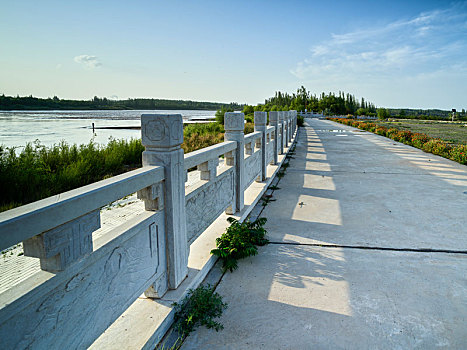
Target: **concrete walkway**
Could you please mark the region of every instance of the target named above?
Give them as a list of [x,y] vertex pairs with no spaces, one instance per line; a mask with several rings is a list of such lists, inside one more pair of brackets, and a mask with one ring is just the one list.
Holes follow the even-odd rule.
[[187,339],[181,349],[465,349],[467,342],[467,167],[376,135],[328,121],[307,119],[307,127],[300,130],[295,156],[274,194],[275,201],[268,204],[261,216],[268,218],[267,226],[269,238],[273,244],[260,248],[260,255],[241,261],[238,271],[225,274],[217,289],[229,306],[220,320],[226,328],[220,332],[200,328]]

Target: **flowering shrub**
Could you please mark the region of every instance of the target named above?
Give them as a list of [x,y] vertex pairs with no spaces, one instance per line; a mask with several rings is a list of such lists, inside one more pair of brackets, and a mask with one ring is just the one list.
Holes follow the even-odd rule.
[[467,165],[467,145],[459,145],[459,146],[451,148],[449,152],[449,158],[452,160],[457,162],[461,164]]
[[447,158],[462,164],[467,165],[467,145],[460,145],[454,146],[440,139],[434,139],[425,134],[419,133],[413,133],[407,130],[399,130],[395,128],[391,128],[389,129],[384,126],[380,126],[374,123],[357,121],[349,119],[333,118],[327,118],[330,120],[343,124],[372,132],[392,139],[423,150],[424,151]]
[[445,142],[439,139],[430,139],[429,141],[424,144],[422,148],[425,152],[429,152],[438,155],[449,158],[449,154],[450,146]]
[[412,134],[412,132],[410,131],[401,130],[396,133],[393,138],[396,141],[401,142],[407,144],[411,144]]
[[396,134],[397,134],[399,130],[395,128],[391,128],[389,129],[388,130],[386,136],[392,139],[394,139]]
[[428,142],[431,138],[428,135],[420,133],[414,133],[412,136],[412,145],[415,147],[422,149],[424,144]]
[[382,126],[377,126],[379,127],[376,127],[374,132],[379,135],[384,136],[388,135],[387,134],[388,129],[386,127]]

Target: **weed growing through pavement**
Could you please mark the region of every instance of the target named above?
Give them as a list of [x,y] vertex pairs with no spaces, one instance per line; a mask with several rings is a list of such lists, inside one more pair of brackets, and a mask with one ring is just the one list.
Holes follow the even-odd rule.
[[221,258],[223,263],[223,271],[231,270],[231,272],[238,268],[238,260],[250,256],[257,255],[258,251],[257,246],[262,246],[270,242],[265,238],[266,232],[263,226],[266,222],[267,218],[259,218],[251,223],[248,219],[242,223],[231,217],[227,219],[231,225],[227,229],[220,237],[216,239],[216,244],[217,248],[211,250],[211,253]]
[[189,290],[188,295],[179,303],[173,303],[175,313],[174,318],[174,328],[183,339],[190,334],[194,329],[201,325],[217,331],[223,329],[223,325],[214,320],[222,315],[223,310],[227,308],[227,304],[222,301],[222,297],[209,285],[205,286],[201,285],[198,288]]

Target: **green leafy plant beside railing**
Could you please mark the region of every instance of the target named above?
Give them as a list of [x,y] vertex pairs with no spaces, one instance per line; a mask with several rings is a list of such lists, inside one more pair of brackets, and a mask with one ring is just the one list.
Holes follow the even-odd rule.
[[223,262],[223,268],[224,272],[228,270],[232,271],[238,268],[238,260],[250,256],[256,255],[259,252],[257,246],[262,246],[268,243],[268,241],[265,237],[266,231],[263,226],[266,222],[266,218],[260,218],[252,222],[248,220],[241,222],[233,218],[228,218],[229,223],[231,224],[223,234],[216,241],[217,248],[211,250],[211,253],[221,258]]
[[223,311],[227,308],[227,304],[222,301],[222,297],[209,285],[205,286],[201,285],[195,289],[190,289],[186,297],[179,303],[173,303],[175,313],[174,318],[174,328],[182,338],[187,336],[196,328],[201,325],[217,331],[223,329],[223,325],[213,319],[220,317]]

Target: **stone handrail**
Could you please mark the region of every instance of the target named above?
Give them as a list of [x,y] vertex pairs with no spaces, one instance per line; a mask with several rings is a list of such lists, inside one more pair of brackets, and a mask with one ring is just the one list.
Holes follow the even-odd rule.
[[229,142],[227,141],[214,145],[195,151],[189,153],[185,155],[184,159],[185,165],[185,170],[191,169],[208,161],[215,159],[224,154],[231,151],[235,150],[236,146],[236,143],[231,141]]
[[248,134],[244,137],[245,143],[253,142],[255,141],[262,136],[261,132],[258,131]]
[[164,168],[156,166],[138,169],[76,189],[7,211],[0,213],[0,251],[15,244],[35,236],[39,233],[47,231],[95,210],[103,206],[158,182],[164,180]]
[[[254,181],[265,182],[269,164],[278,164],[278,157],[291,141],[296,127],[296,112],[270,112],[270,125],[267,126],[267,112],[255,112],[255,133],[244,136],[244,113],[225,113],[225,142],[184,155],[181,146],[183,139],[182,115],[141,115],[142,142],[145,147],[142,168],[21,207],[0,214],[0,248],[4,249],[23,241],[24,255],[39,258],[42,271],[0,294],[0,336],[3,348],[86,348],[97,338],[143,293],[150,298],[160,298],[169,289],[177,289],[188,274],[189,245],[207,229],[223,212],[230,214],[241,212],[245,207],[244,194]],[[93,238],[93,232],[100,227],[100,208],[135,191],[143,201],[145,210],[123,224]],[[186,171],[195,167],[200,171],[200,181],[185,187]],[[225,162],[219,167],[219,158],[223,154]]]

